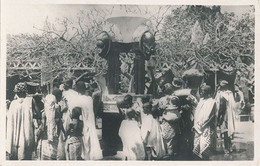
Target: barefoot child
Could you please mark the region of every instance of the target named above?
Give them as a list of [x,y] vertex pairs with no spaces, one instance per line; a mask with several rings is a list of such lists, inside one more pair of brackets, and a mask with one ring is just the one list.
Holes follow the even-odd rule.
[[66,159],[69,160],[81,160],[82,148],[82,140],[83,122],[82,120],[79,120],[79,118],[82,113],[82,111],[80,107],[76,107],[72,109],[71,120],[71,121],[65,135],[66,147]]

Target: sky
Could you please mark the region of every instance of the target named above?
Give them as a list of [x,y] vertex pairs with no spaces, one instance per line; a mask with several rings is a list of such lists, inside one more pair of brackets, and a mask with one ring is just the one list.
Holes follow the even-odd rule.
[[[94,7],[97,9],[112,8],[108,5],[24,5],[20,4],[15,5],[13,4],[6,7],[6,16],[4,21],[6,28],[6,33],[9,34],[30,33],[34,33],[38,34],[42,33],[33,27],[42,28],[46,17],[48,16],[49,21],[54,22],[56,18],[61,18],[66,17],[72,20],[76,18],[76,14],[81,10],[87,10]],[[249,6],[222,6],[222,12],[233,12],[240,17],[243,13],[249,12]],[[112,15],[117,15],[121,8],[117,6]],[[148,6],[149,10],[154,11],[159,6]]]

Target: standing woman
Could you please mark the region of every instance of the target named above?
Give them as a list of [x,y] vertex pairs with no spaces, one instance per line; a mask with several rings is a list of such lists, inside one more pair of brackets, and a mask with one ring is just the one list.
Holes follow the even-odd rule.
[[215,101],[212,97],[211,87],[207,85],[206,85],[201,88],[201,95],[202,97],[199,102],[196,108],[194,115],[194,126],[193,128],[195,133],[194,140],[194,146],[193,153],[198,157],[201,159],[206,160],[210,157],[210,153],[214,150],[216,135],[215,131],[216,127],[215,124],[216,120],[216,106]]
[[52,94],[48,94],[45,98],[45,102],[44,104],[45,108],[43,113],[42,114],[42,124],[40,128],[40,130],[41,134],[39,134],[39,138],[41,138],[41,152],[40,159],[45,160],[55,160],[57,159],[58,151],[57,153],[58,149],[59,136],[61,132],[62,131],[65,135],[65,131],[62,124],[61,119],[60,106],[58,103],[61,99],[62,92],[60,90],[56,89],[54,90],[53,90]]
[[32,99],[27,97],[26,96],[27,89],[25,83],[19,82],[21,83],[16,84],[14,91],[17,95],[17,99],[13,101],[12,102],[10,106],[7,124],[7,151],[10,155],[10,159],[17,160],[28,160],[32,159],[32,153],[34,149],[34,131],[33,120],[32,103]]
[[50,94],[45,97],[44,110],[44,111],[42,114],[42,123],[40,129],[40,131],[44,134],[39,134],[41,139],[41,150],[40,156],[39,156],[41,160],[56,160],[57,158],[57,151],[58,141],[57,130],[57,126],[55,122],[55,116],[57,107],[56,104],[56,99],[54,95]]
[[166,148],[167,156],[168,157],[171,159],[173,159],[177,157],[178,154],[179,156],[179,148],[178,146],[180,142],[180,131],[179,120],[181,117],[181,113],[180,115],[179,108],[180,102],[178,97],[176,96],[172,96],[167,99],[171,102],[167,104],[165,109],[162,115],[162,125],[161,123],[162,131],[162,137],[163,137]]
[[227,154],[231,153],[233,151],[232,147],[232,143],[231,140],[234,135],[235,131],[235,125],[234,116],[236,107],[234,97],[233,92],[228,89],[228,84],[229,84],[226,80],[223,80],[220,82],[220,86],[216,95],[217,111],[217,123],[221,130],[221,134],[224,138],[224,153]]
[[103,156],[96,130],[94,113],[93,108],[93,102],[92,97],[88,96],[85,95],[86,87],[84,82],[83,81],[79,81],[76,85],[76,90],[79,94],[77,99],[78,103],[77,105],[82,108],[82,112],[83,130],[83,154],[82,158],[85,160],[95,160],[102,159]]

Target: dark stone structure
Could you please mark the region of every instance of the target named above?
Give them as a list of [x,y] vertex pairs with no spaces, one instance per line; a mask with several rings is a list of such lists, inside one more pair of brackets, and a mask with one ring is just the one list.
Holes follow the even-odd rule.
[[[106,86],[108,90],[108,94],[103,94],[103,106],[102,125],[102,129],[103,151],[104,155],[112,155],[122,148],[122,144],[119,135],[118,137],[118,132],[121,122],[123,119],[120,115],[118,109],[116,105],[116,100],[124,95],[119,94],[121,70],[120,53],[134,53],[134,91],[137,96],[133,95],[134,100],[138,97],[144,96],[145,84],[145,60],[149,60],[152,53],[153,55],[155,44],[155,39],[153,35],[150,31],[145,31],[140,37],[140,41],[126,42],[112,41],[112,39],[107,32],[103,31],[98,37],[97,43],[97,47],[101,49],[100,56],[106,59],[108,63],[108,71],[106,75]],[[119,17],[114,19],[115,22],[119,22],[120,26],[127,26],[127,23],[124,25],[121,23],[125,20],[123,19],[135,21],[134,20],[140,21],[139,24],[141,23],[143,18],[131,17]],[[140,25],[132,25],[132,27],[136,28]]]

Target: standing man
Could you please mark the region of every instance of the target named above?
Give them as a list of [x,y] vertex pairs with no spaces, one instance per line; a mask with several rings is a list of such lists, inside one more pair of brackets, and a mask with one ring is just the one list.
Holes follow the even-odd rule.
[[35,140],[34,139],[34,127],[33,118],[35,118],[37,114],[35,110],[33,110],[33,106],[32,97],[30,97],[26,96],[27,91],[27,87],[26,83],[21,82],[17,84],[16,83],[14,90],[17,96],[17,99],[13,100],[10,106],[7,119],[7,141],[6,143],[7,151],[9,155],[10,159],[17,160],[31,160],[34,147]]
[[[77,102],[78,93],[74,90],[72,89],[73,83],[73,79],[69,79],[64,82],[64,90],[62,93],[62,102],[64,103],[62,108],[62,112],[63,122],[64,120],[63,126],[65,130],[68,130],[69,125],[71,120],[70,115],[72,110],[75,105],[75,102]],[[64,160],[66,159],[65,152],[65,142],[61,141],[64,139],[64,136],[62,132],[60,135],[58,146],[57,159],[60,160]]]

